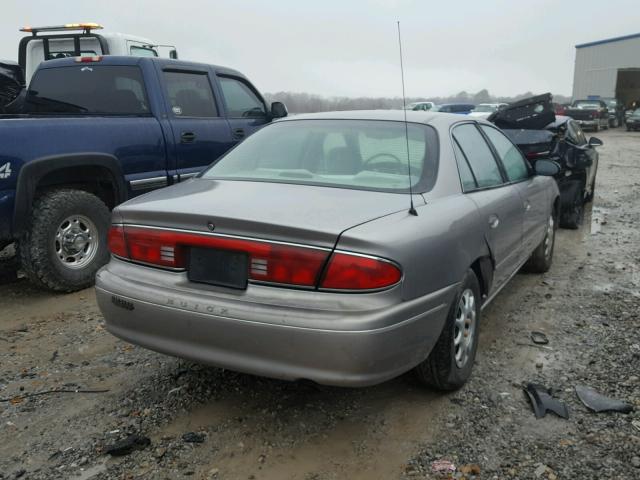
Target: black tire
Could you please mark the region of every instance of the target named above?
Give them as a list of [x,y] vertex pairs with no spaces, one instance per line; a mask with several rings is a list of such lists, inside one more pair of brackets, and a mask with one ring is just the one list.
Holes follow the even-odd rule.
[[[417,366],[414,370],[417,377],[420,382],[432,388],[443,391],[449,391],[457,389],[464,385],[471,375],[478,344],[479,330],[481,311],[481,294],[479,282],[473,270],[468,269],[450,307],[444,327],[436,344],[426,360]],[[466,350],[467,354],[466,360],[461,367],[457,364],[456,357],[457,349],[454,342],[454,336],[459,332],[462,340],[468,337],[456,327],[456,317],[463,313],[460,309],[461,300],[468,291],[472,292],[474,299],[474,307],[470,310],[476,313],[472,321],[473,329],[472,337]]]
[[563,206],[560,217],[560,227],[567,229],[578,229],[582,225],[584,214],[585,195],[583,183],[577,181],[570,187],[573,191],[570,198],[572,199],[569,205]]
[[554,213],[552,213],[548,220],[547,227],[544,238],[531,255],[523,269],[527,272],[534,273],[544,273],[548,271],[552,265],[554,248],[555,246],[555,238],[557,226],[556,218]]
[[[82,289],[92,285],[98,269],[108,261],[107,234],[110,223],[110,213],[108,207],[96,196],[85,191],[69,189],[49,190],[36,198],[26,230],[20,241],[19,253],[21,266],[28,278],[35,284],[46,289],[59,292],[70,292]],[[88,253],[90,248],[85,245],[77,250],[87,249],[87,254],[73,265],[69,256],[62,260],[66,251],[60,251],[62,243],[58,242],[56,235],[66,220],[76,215],[94,224],[87,230],[82,221],[76,222],[79,226],[81,241],[88,239],[87,243],[93,245],[92,253]],[[72,248],[76,248],[76,244],[71,241]]]

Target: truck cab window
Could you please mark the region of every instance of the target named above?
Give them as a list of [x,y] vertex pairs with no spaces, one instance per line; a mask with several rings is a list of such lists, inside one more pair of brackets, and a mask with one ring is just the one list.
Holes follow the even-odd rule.
[[170,107],[172,112],[175,117],[217,117],[218,113],[207,73],[169,71],[165,71],[164,76]]
[[227,106],[228,116],[234,118],[266,117],[266,111],[264,103],[246,83],[238,79],[229,77],[220,76],[219,78],[224,98]]
[[85,64],[71,67],[49,68],[40,69],[31,82],[25,101],[25,106],[28,113],[53,114],[65,113],[69,114],[140,115],[149,115],[149,110],[142,75],[139,68],[135,66],[121,66],[89,65]]

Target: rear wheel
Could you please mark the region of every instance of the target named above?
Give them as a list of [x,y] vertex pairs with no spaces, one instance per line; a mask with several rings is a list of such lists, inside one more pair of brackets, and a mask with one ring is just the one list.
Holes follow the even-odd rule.
[[97,270],[108,261],[109,255],[106,243],[108,229],[110,222],[110,212],[106,205],[94,195],[84,191],[68,189],[47,191],[35,200],[28,227],[20,243],[20,263],[27,276],[34,283],[51,291],[69,292],[92,286]]
[[524,267],[525,271],[533,273],[545,273],[550,269],[552,262],[555,243],[556,224],[553,212],[548,219],[545,235],[542,241],[534,251]]
[[466,273],[464,278],[451,306],[443,329],[438,340],[429,357],[415,368],[415,373],[421,382],[435,389],[446,391],[454,390],[461,387],[470,377],[477,349],[480,317],[481,313],[480,307],[481,297],[479,282],[473,270],[469,269]]

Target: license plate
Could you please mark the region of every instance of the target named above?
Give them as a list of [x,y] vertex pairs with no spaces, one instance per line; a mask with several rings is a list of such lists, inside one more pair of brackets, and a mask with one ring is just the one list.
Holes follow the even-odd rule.
[[246,289],[248,281],[248,258],[247,254],[239,252],[224,251],[204,248],[192,247],[190,251],[188,277],[190,281],[239,289]]

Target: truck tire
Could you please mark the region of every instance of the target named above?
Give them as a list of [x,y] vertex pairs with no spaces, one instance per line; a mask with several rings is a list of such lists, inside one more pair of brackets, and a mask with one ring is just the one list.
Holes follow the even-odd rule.
[[96,271],[108,261],[107,234],[110,223],[110,213],[108,208],[98,197],[85,191],[65,188],[48,191],[36,198],[26,230],[20,241],[19,253],[21,266],[28,278],[37,285],[46,289],[59,292],[70,292],[86,288],[93,284]]
[[524,266],[524,271],[532,273],[544,273],[548,271],[552,264],[555,241],[556,228],[557,226],[553,212],[548,219],[547,226],[544,237],[540,244],[537,246]]
[[474,362],[478,343],[479,327],[481,312],[481,298],[479,282],[473,270],[469,269],[465,275],[450,307],[444,327],[436,344],[426,360],[417,366],[414,371],[419,381],[429,387],[444,391],[450,391],[460,388],[470,377]]
[[570,203],[561,207],[560,226],[567,229],[578,229],[582,224],[584,213],[585,195],[584,181],[574,181],[570,187],[572,190],[570,194]]

